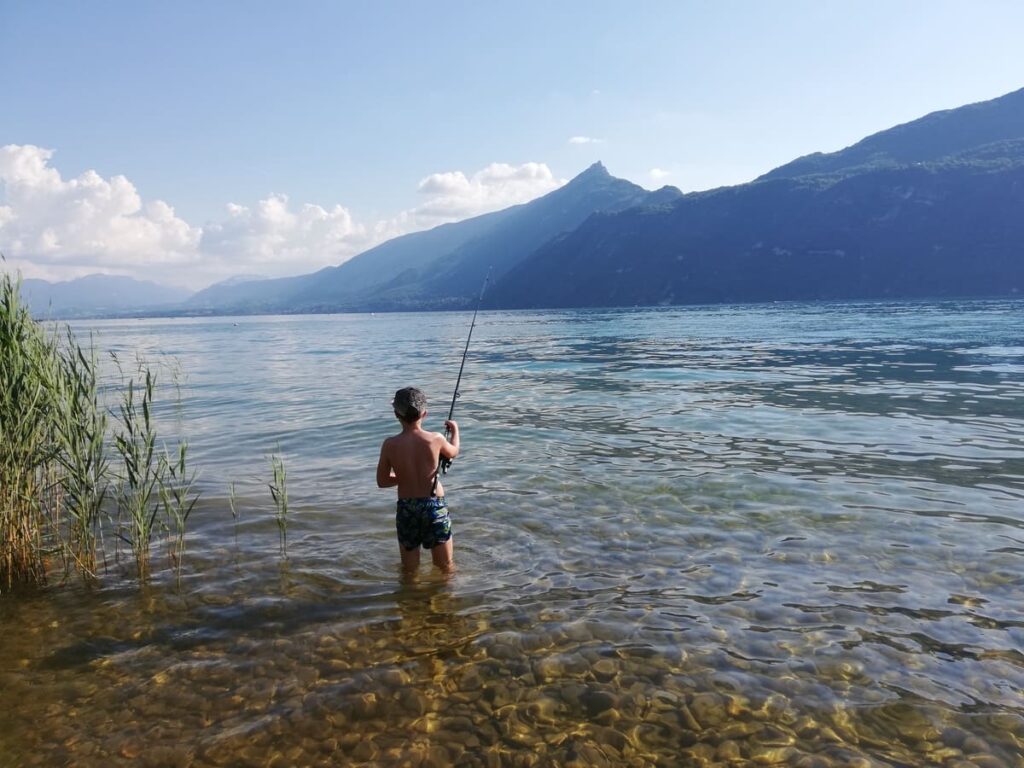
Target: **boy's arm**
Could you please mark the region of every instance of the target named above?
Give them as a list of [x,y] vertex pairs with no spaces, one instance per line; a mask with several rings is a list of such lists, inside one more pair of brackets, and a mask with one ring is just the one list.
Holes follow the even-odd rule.
[[398,484],[398,480],[394,473],[392,465],[387,455],[387,440],[381,445],[381,452],[376,473],[376,480],[379,488],[384,488],[396,486]]
[[457,423],[452,420],[446,420],[445,425],[446,429],[451,435],[450,439],[443,439],[440,450],[441,456],[448,459],[453,459],[458,456],[460,449],[459,429]]

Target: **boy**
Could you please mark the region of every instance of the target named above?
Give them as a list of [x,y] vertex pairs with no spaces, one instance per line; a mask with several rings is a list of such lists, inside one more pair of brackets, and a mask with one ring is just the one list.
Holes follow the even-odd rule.
[[444,425],[451,435],[450,441],[443,435],[422,430],[422,422],[427,413],[427,400],[423,392],[413,386],[397,390],[393,402],[394,413],[402,425],[401,433],[385,440],[382,445],[377,471],[377,485],[381,488],[397,486],[396,526],[403,570],[410,573],[418,567],[420,559],[419,546],[431,550],[433,563],[446,572],[453,570],[453,547],[450,521],[443,488],[437,475],[440,456],[453,460],[459,453],[459,429],[455,421],[447,420]]

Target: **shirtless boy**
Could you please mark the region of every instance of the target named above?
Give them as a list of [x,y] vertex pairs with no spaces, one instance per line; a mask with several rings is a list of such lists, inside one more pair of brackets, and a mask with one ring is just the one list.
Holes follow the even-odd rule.
[[433,563],[446,572],[453,570],[453,547],[450,521],[443,488],[436,476],[440,457],[454,459],[459,453],[459,429],[455,421],[445,421],[445,426],[451,435],[450,441],[444,435],[422,430],[422,422],[427,413],[427,400],[423,392],[413,386],[397,390],[393,402],[394,412],[402,427],[401,433],[386,439],[382,445],[376,476],[378,488],[397,486],[396,524],[403,571],[413,571],[419,566],[421,546],[431,551]]

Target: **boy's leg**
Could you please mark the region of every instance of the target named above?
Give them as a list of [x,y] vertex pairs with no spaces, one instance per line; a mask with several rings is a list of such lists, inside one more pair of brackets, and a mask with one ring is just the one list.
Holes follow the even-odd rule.
[[409,550],[400,544],[399,545],[401,556],[401,560],[403,571],[410,572],[414,571],[418,568],[420,561],[420,554],[419,547]]
[[433,507],[430,518],[430,525],[425,537],[425,542],[434,544],[430,548],[433,563],[445,573],[449,573],[454,570],[453,557],[453,546],[451,522],[446,501],[443,497],[432,499]]
[[448,538],[445,542],[438,544],[431,548],[432,562],[444,572],[450,572],[454,569],[453,556],[453,538]]
[[413,572],[418,568],[420,560],[420,545],[422,541],[419,518],[414,500],[399,499],[396,506],[396,529],[403,571],[407,573]]

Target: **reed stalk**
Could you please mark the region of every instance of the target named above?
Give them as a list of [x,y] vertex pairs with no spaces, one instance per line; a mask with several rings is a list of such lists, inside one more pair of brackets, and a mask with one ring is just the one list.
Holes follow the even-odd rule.
[[100,400],[97,373],[98,367],[94,343],[90,343],[88,353],[76,343],[70,329],[66,329],[66,342],[60,352],[52,383],[55,406],[53,413],[57,451],[56,456],[62,470],[61,487],[63,494],[62,510],[68,514],[67,534],[64,546],[70,562],[88,579],[97,579],[97,537],[103,508],[109,487],[109,466],[106,448],[107,413]]
[[232,515],[235,546],[237,551],[238,528],[239,522],[239,511],[237,506],[236,483],[233,481],[229,483],[229,507]]
[[[49,332],[33,318],[21,298],[21,279],[0,273],[0,594],[22,585],[44,585],[58,557],[66,577],[75,570],[88,580],[98,579],[98,556],[108,557],[103,544],[105,516],[116,503],[115,554],[121,540],[130,545],[142,583],[150,577],[150,554],[153,537],[159,530],[167,533],[172,562],[180,579],[188,521],[198,499],[195,484],[196,473],[188,459],[188,443],[182,440],[175,445],[159,444],[152,412],[157,376],[144,361],[138,361],[136,378],[122,376],[121,396],[112,431],[93,340],[83,348],[67,326]],[[287,497],[283,462],[275,464],[274,492],[284,553]],[[181,409],[181,370],[175,366],[170,373]],[[232,488],[232,512],[237,520]],[[117,494],[110,492],[116,479]]]
[[151,369],[140,364],[140,372],[143,376],[140,398],[136,398],[136,381],[130,378],[124,391],[119,409],[119,425],[113,442],[121,458],[123,472],[118,498],[119,536],[130,546],[136,562],[138,577],[142,583],[148,581],[150,573],[150,550],[159,508],[159,490],[161,481],[166,475],[167,455],[156,451],[156,433],[152,418],[152,404],[157,378]]
[[5,274],[0,285],[0,590],[9,591],[19,584],[40,584],[46,579],[46,544],[50,537],[48,500],[59,497],[54,491],[55,470],[53,465],[56,451],[51,418],[53,402],[49,385],[54,369],[55,343],[33,319],[20,299],[20,281],[15,281]]
[[[122,389],[113,443],[120,460],[117,472],[120,480],[117,501],[117,539],[131,548],[140,582],[147,583],[151,574],[151,554],[154,537],[161,531],[167,535],[169,557],[179,584],[186,543],[187,523],[200,495],[194,488],[197,474],[188,460],[188,442],[182,439],[174,447],[159,440],[153,414],[158,375],[147,361],[137,357],[134,376],[128,378]],[[113,359],[125,380],[120,360],[112,353]]]
[[283,458],[276,454],[271,454],[270,459],[273,478],[269,485],[270,492],[275,505],[275,519],[278,529],[281,556],[287,558],[287,525],[288,505],[287,474]]
[[160,498],[168,521],[173,524],[174,543],[171,549],[171,556],[177,578],[180,582],[181,568],[185,550],[185,538],[188,519],[198,499],[198,493],[193,491],[196,475],[187,462],[187,441],[181,441],[178,445],[177,457],[173,461],[165,449],[163,466],[166,471],[158,477]]
[[20,282],[5,274],[0,281],[0,590],[11,590],[16,583],[39,584],[46,582],[49,561],[55,554],[63,560],[65,577],[74,569],[90,580],[96,577],[97,532],[109,482],[105,451],[106,413],[100,401],[95,348],[82,349],[69,329],[49,334],[33,319],[20,297]]

